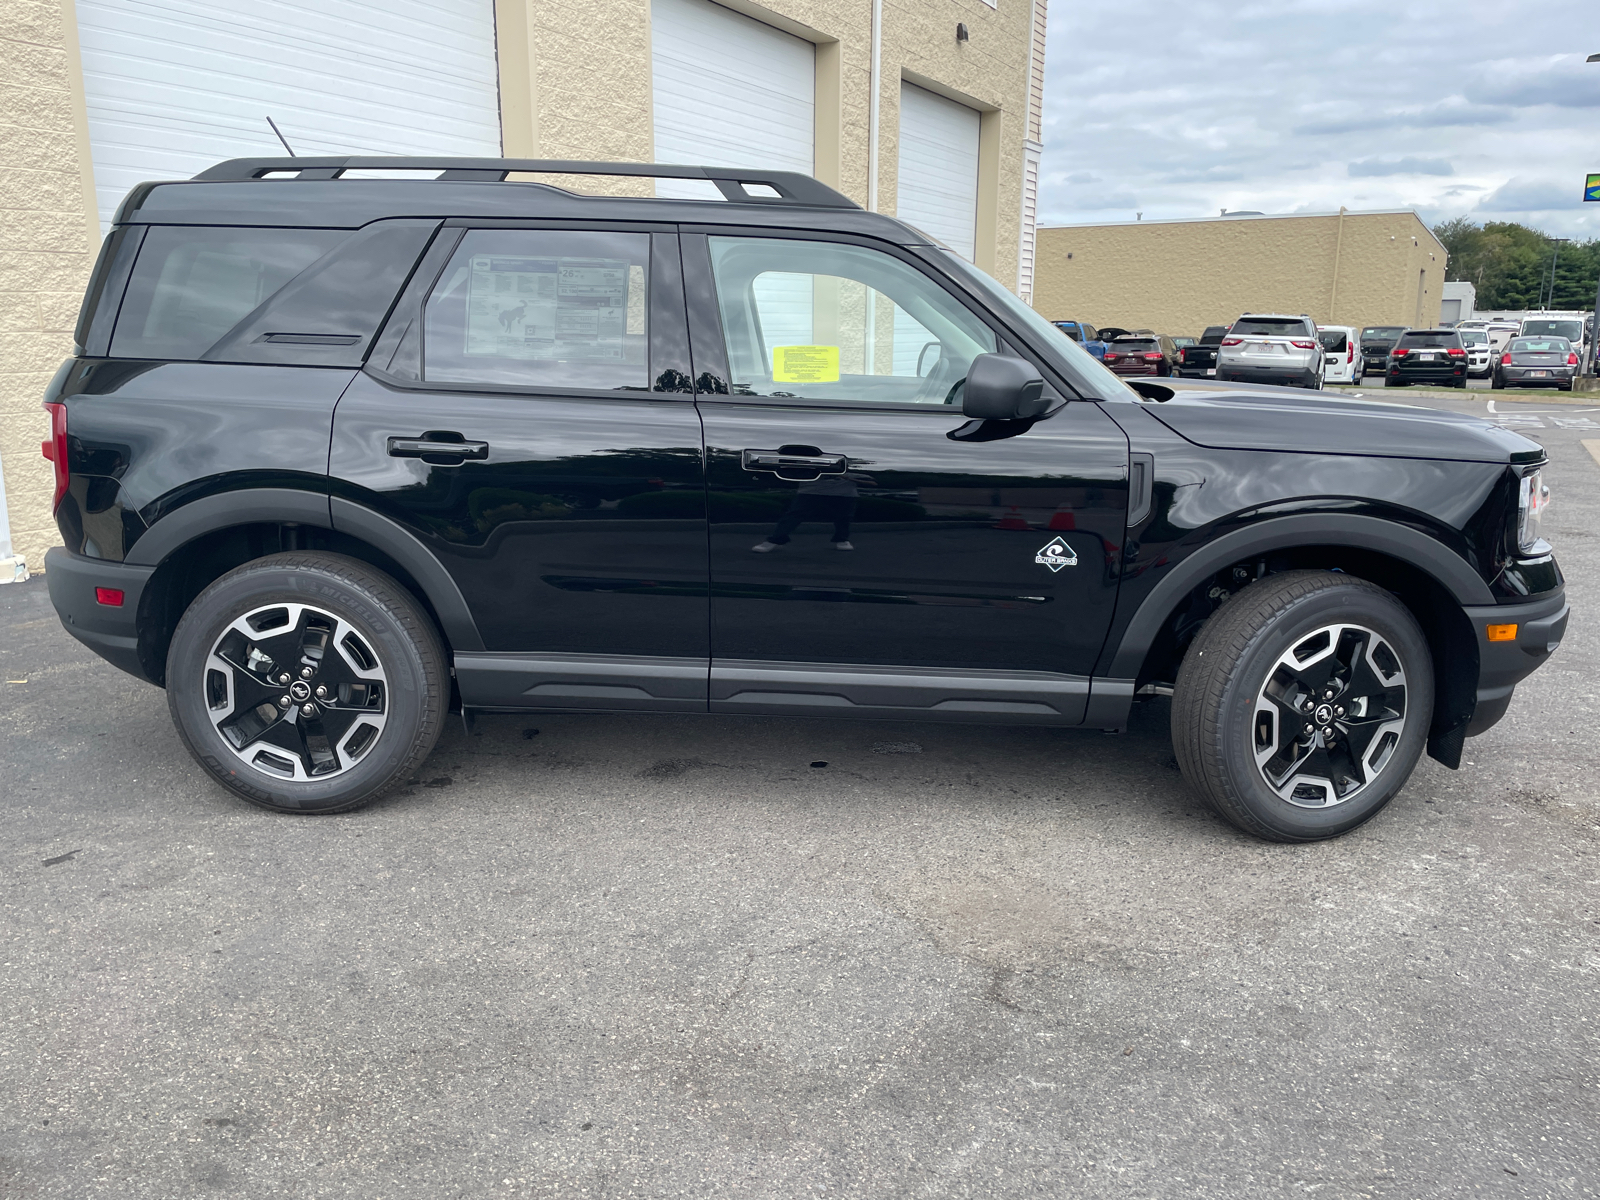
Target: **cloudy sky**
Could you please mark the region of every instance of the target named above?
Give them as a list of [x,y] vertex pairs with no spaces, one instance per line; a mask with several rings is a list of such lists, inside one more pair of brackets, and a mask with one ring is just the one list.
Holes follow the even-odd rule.
[[1600,203],[1581,202],[1584,173],[1600,171],[1600,63],[1585,64],[1587,54],[1600,52],[1600,0],[1243,0],[1135,0],[1123,6],[1054,0],[1049,25],[1041,219],[1042,224],[1214,216],[1224,207],[1270,213],[1414,207],[1429,224],[1454,216],[1523,222],[1557,236],[1600,238]]

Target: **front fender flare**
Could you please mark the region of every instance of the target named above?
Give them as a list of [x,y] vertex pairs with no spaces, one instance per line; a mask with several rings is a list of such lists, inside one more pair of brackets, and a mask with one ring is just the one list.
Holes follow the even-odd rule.
[[1201,546],[1168,571],[1139,606],[1126,627],[1103,675],[1117,679],[1134,680],[1169,614],[1184,597],[1207,578],[1232,564],[1268,552],[1306,546],[1339,546],[1376,551],[1403,560],[1428,574],[1462,605],[1493,605],[1496,599],[1486,583],[1466,561],[1437,540],[1407,526],[1374,517],[1340,513],[1314,513],[1272,517],[1248,527],[1233,531]]

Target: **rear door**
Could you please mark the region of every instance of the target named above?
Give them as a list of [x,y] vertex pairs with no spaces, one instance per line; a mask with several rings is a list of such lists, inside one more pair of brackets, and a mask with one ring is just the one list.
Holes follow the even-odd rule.
[[774,239],[755,232],[683,239],[700,407],[706,435],[712,583],[712,711],[775,712],[1071,724],[1083,719],[1088,679],[1111,616],[1127,502],[1128,445],[1119,427],[1094,403],[1072,402],[1038,423],[968,422],[960,412],[960,386],[974,355],[1006,349],[1006,335],[897,249],[862,240],[812,235]]
[[708,650],[707,568],[700,428],[690,389],[677,239],[670,227],[525,222],[448,226],[430,249],[367,364],[337,406],[332,453],[335,523],[353,530],[374,512],[405,527],[429,548],[458,586],[482,637],[484,651],[456,654],[462,701],[479,706],[621,709],[704,709]]

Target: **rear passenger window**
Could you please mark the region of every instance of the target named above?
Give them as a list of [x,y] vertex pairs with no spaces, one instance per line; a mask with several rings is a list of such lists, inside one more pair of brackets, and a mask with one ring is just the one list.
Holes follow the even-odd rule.
[[424,316],[423,377],[426,381],[565,389],[649,389],[647,288],[650,241],[649,234],[566,230],[480,230],[468,232],[427,300]]
[[241,320],[350,234],[341,230],[186,227],[152,227],[146,235],[125,294],[110,351],[115,357],[196,360]]

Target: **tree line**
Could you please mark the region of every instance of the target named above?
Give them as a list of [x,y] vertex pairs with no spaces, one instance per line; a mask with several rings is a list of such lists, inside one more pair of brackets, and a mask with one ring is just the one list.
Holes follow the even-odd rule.
[[1600,271],[1600,239],[1558,242],[1540,231],[1512,222],[1487,222],[1480,226],[1464,216],[1437,224],[1432,230],[1449,253],[1447,280],[1472,282],[1476,292],[1476,308],[1487,311],[1536,309],[1587,310],[1594,308]]

